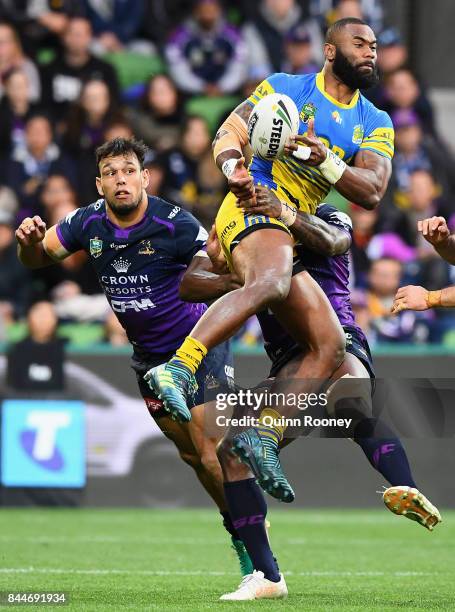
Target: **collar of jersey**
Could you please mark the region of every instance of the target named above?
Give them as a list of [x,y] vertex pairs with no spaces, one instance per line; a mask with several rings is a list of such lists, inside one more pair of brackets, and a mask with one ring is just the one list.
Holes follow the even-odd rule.
[[324,72],[322,71],[316,74],[316,85],[319,90],[328,100],[339,108],[348,109],[352,108],[356,105],[359,98],[359,90],[356,91],[354,95],[349,104],[345,104],[338,101],[325,91],[325,83]]
[[148,204],[143,217],[140,221],[130,226],[122,227],[118,225],[111,221],[106,210],[105,212],[105,216],[108,224],[117,232],[129,233],[137,229],[143,225],[147,220],[147,214],[149,210],[150,204],[150,200],[148,197]]

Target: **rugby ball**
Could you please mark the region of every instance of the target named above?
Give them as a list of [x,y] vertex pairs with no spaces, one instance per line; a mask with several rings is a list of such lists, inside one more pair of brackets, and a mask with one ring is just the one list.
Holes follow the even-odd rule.
[[299,129],[299,113],[295,103],[288,95],[273,93],[267,95],[256,104],[249,118],[247,126],[249,139],[254,155],[265,160],[276,160],[283,156],[285,145],[291,134],[297,134]]

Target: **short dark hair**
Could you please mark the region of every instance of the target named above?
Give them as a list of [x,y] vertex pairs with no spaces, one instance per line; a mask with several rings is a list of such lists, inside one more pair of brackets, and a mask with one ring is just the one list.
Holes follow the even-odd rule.
[[348,17],[339,20],[333,23],[328,29],[326,35],[326,43],[335,44],[335,40],[339,32],[347,26],[352,24],[359,25],[363,25],[368,26],[369,24],[363,20],[356,18],[352,17]]
[[142,170],[144,167],[144,159],[148,150],[148,148],[143,141],[141,141],[134,139],[116,138],[106,142],[97,148],[95,153],[96,155],[96,163],[99,167],[100,162],[107,157],[124,156],[131,153],[135,154]]

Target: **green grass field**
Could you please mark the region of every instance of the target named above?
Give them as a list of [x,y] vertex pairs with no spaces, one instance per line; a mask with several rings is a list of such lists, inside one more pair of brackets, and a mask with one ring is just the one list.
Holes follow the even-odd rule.
[[[271,610],[360,610],[385,612],[399,609],[406,611],[455,610],[455,512],[443,512],[444,523],[431,533],[410,521],[393,516],[385,510],[365,511],[336,510],[306,511],[283,509],[270,511],[272,544],[286,577],[290,593],[287,601],[232,603],[218,601],[219,595],[238,586],[239,576],[236,562],[216,513],[205,510],[41,510],[0,510],[0,591],[67,591],[70,601],[64,610],[173,610],[177,611],[266,609]],[[53,609],[57,607],[21,605],[22,610]]]

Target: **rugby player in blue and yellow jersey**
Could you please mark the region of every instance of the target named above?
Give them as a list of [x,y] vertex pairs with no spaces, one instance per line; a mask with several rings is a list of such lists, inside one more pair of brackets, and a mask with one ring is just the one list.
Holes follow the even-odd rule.
[[[358,90],[376,83],[376,41],[372,29],[361,20],[348,18],[334,23],[328,30],[324,49],[325,63],[321,73],[306,75],[274,74],[259,85],[250,98],[238,106],[220,128],[214,142],[214,160],[227,177],[231,192],[224,201],[216,218],[217,233],[228,264],[244,285],[218,300],[207,310],[166,367],[153,370],[149,375],[151,383],[162,398],[167,409],[181,420],[190,418],[184,388],[188,386],[208,351],[233,334],[249,317],[268,306],[301,346],[307,345],[304,303],[306,299],[320,299],[316,283],[309,277],[291,279],[294,243],[291,232],[298,211],[314,213],[332,186],[350,200],[368,209],[378,206],[390,179],[394,140],[392,124],[387,114],[375,108]],[[300,113],[299,135],[294,136],[287,148],[288,155],[275,161],[264,161],[253,156],[249,169],[244,166],[243,150],[248,144],[247,121],[255,104],[264,96],[273,92],[286,94],[294,100]],[[234,441],[240,456],[250,458],[256,465],[259,478],[283,501],[292,501],[293,493],[282,472],[278,456],[278,446],[284,435],[284,428],[265,426],[243,433]],[[321,331],[303,362],[299,379],[313,380],[329,378],[343,358],[338,343],[339,327],[326,327],[332,321],[329,303],[321,301],[318,316],[310,324]],[[278,219],[255,213],[255,187],[259,183],[274,191],[283,205]],[[310,157],[304,161],[300,152],[302,145],[310,149]],[[278,415],[289,416],[290,407],[280,406]],[[263,417],[277,415],[276,410],[266,407]]]
[[[221,344],[211,352],[198,374],[199,390],[196,396],[190,424],[177,424],[163,408],[162,404],[143,379],[145,372],[156,365],[167,361],[206,309],[204,300],[222,295],[231,286],[230,275],[218,276],[209,273],[211,265],[205,251],[207,233],[193,216],[184,210],[159,198],[147,196],[148,172],[143,165],[146,147],[140,142],[118,138],[104,144],[97,151],[98,178],[97,185],[101,199],[75,211],[46,231],[45,223],[37,216],[24,219],[16,232],[19,258],[26,267],[40,268],[62,260],[78,250],[84,250],[89,256],[107,300],[124,328],[133,347],[132,367],[136,372],[139,389],[148,410],[161,430],[175,443],[183,460],[193,467],[201,483],[220,509],[226,529],[230,533],[244,573],[251,573],[250,561],[226,511],[221,474],[215,451],[215,440],[206,440],[203,429],[204,384],[209,380],[212,387],[225,383],[233,376],[232,354],[228,343]],[[181,299],[189,282],[196,304]],[[195,264],[206,272],[205,278],[189,270]]]

